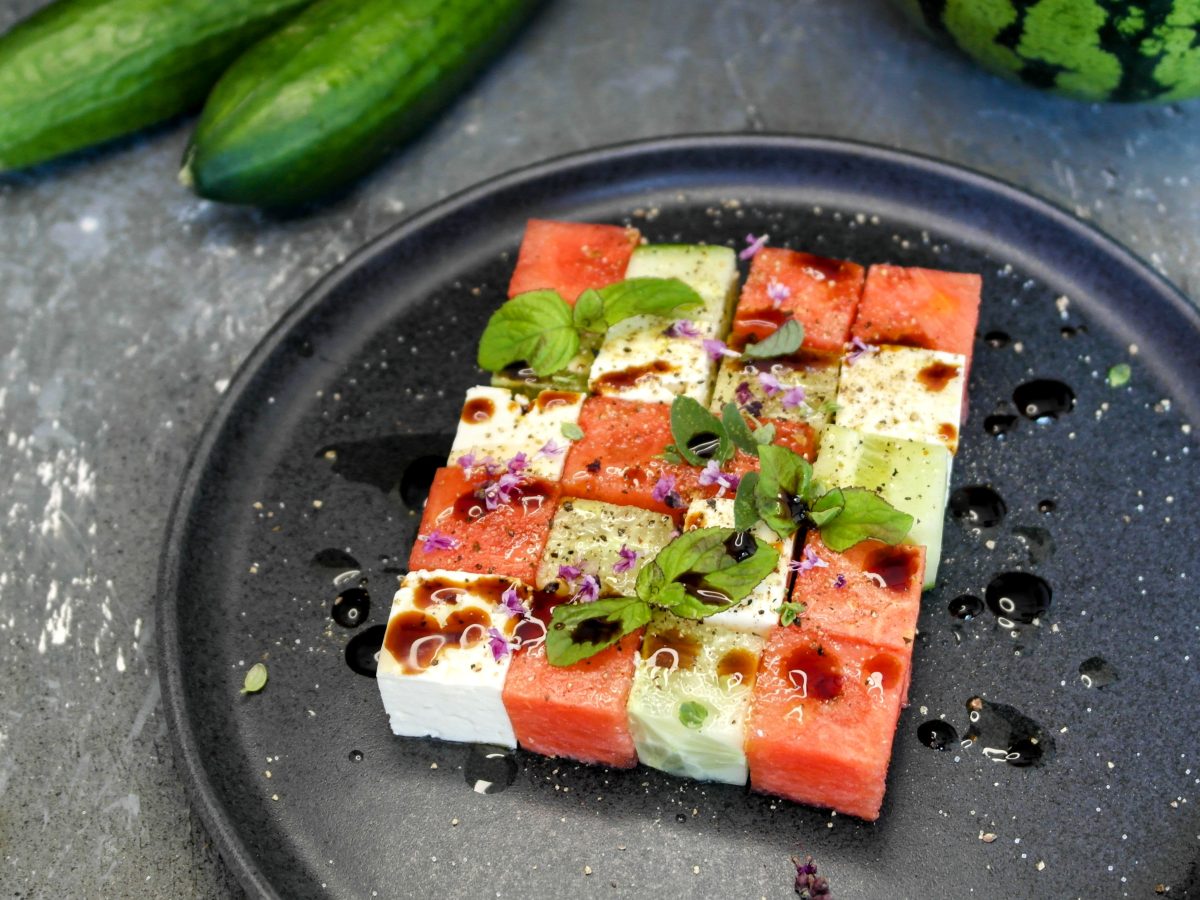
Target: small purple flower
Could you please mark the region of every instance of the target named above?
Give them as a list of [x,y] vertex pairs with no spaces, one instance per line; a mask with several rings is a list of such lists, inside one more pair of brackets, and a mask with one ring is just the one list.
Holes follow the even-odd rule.
[[624,543],[619,550],[620,561],[613,565],[613,572],[619,574],[630,571],[634,566],[639,556],[638,551],[629,548]]
[[846,360],[849,365],[853,365],[864,355],[878,352],[878,347],[864,342],[856,336],[852,340],[850,346],[852,351],[847,355]]
[[702,332],[689,320],[683,319],[675,321],[664,331],[664,335],[673,338],[699,338]]
[[767,288],[767,296],[771,300],[773,308],[778,309],[782,303],[791,297],[791,290],[787,286],[773,278],[769,282]]
[[510,585],[501,595],[501,609],[510,616],[525,616],[526,610],[514,586]]
[[565,447],[560,445],[551,437],[542,448],[537,451],[537,456],[554,457],[564,453]]
[[703,339],[702,344],[703,348],[710,358],[715,361],[719,360],[723,356],[735,358],[740,357],[740,354],[726,346],[722,341],[715,339]]
[[794,889],[800,900],[831,900],[832,894],[828,881],[824,878],[817,875],[817,868],[810,855],[803,861],[793,857],[792,861],[796,868],[796,874]]
[[735,490],[740,482],[739,476],[721,471],[719,462],[714,459],[709,461],[701,472],[698,479],[700,485],[705,486],[717,485],[722,493],[726,490]]
[[461,456],[458,460],[458,464],[464,471],[468,471],[475,467],[476,463],[476,458],[474,453],[468,453]]
[[489,647],[492,653],[494,659],[497,663],[511,652],[511,647],[506,637],[495,627],[488,628],[489,642]]
[[583,576],[581,584],[575,598],[590,602],[598,599],[600,590],[600,581],[595,575],[587,574]]
[[667,501],[668,496],[674,492],[676,485],[676,480],[675,476],[668,474],[663,474],[658,479],[652,490],[652,498],[657,502],[662,503]]
[[438,551],[456,549],[460,543],[458,539],[437,530],[432,530],[428,534],[421,537],[423,544],[423,552],[428,553]]
[[795,386],[786,391],[781,400],[782,406],[786,409],[794,409],[806,403],[806,390],[801,386]]
[[754,401],[754,396],[748,381],[742,381],[736,387],[734,393],[735,398],[740,406],[745,407]]
[[507,472],[512,475],[518,475],[525,471],[528,467],[528,460],[527,455],[523,452],[519,452],[513,457],[507,461],[506,466]]
[[836,589],[840,589],[844,588],[847,582],[845,575],[840,572],[836,577],[833,583],[833,587]]
[[744,260],[752,259],[767,243],[769,239],[769,235],[765,233],[757,237],[752,234],[747,234],[746,241],[748,246],[739,253],[739,259]]
[[582,568],[572,565],[562,565],[558,568],[557,577],[573,585],[582,575]]
[[785,390],[777,377],[769,372],[759,372],[757,378],[762,388],[768,397],[772,396]]
[[789,568],[793,571],[800,573],[806,572],[815,568],[823,568],[828,567],[828,563],[817,555],[811,546],[806,546],[803,551],[802,558],[798,560],[794,560],[789,563]]

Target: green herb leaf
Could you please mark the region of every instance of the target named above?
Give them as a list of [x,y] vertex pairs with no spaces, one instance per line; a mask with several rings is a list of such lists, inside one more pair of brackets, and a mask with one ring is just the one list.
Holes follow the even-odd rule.
[[689,309],[703,306],[703,300],[696,291],[678,279],[648,278],[631,278],[601,288],[599,294],[603,301],[603,317],[606,323],[611,326],[624,319],[639,315],[650,315],[672,318]]
[[760,342],[746,345],[743,350],[743,355],[750,358],[770,358],[794,353],[802,344],[804,337],[804,328],[796,319],[790,319],[779,327],[776,331]]
[[1112,388],[1119,388],[1125,385],[1130,381],[1132,373],[1130,365],[1125,363],[1121,363],[1113,366],[1107,371],[1107,383]]
[[573,319],[574,325],[579,331],[598,332],[603,332],[607,330],[607,323],[604,318],[604,302],[599,292],[594,289],[587,289],[580,294],[576,300],[573,310]]
[[645,562],[639,570],[635,584],[636,596],[648,603],[654,603],[666,585],[668,581],[662,569],[654,558]]
[[524,361],[541,377],[564,369],[575,356],[580,346],[579,335],[574,325],[572,308],[555,291],[534,291],[519,295],[506,302],[492,315],[481,339],[478,354],[478,363],[482,369],[496,372],[515,362]]
[[560,430],[563,437],[573,441],[583,440],[584,433],[577,423],[569,422],[564,422],[561,426]]
[[649,604],[638,598],[617,597],[586,603],[561,604],[554,608],[545,643],[548,662],[556,666],[568,666],[601,651],[649,622],[651,615]]
[[750,529],[759,521],[759,517],[754,495],[759,479],[759,474],[755,472],[747,472],[740,480],[734,500],[734,508],[735,528],[740,531]]
[[779,554],[774,547],[755,536],[756,549],[754,554],[745,559],[723,567],[704,576],[701,582],[729,596],[734,603],[739,602],[749,595],[775,568],[779,560]]
[[246,673],[243,686],[241,690],[242,694],[256,693],[261,691],[266,686],[268,679],[268,671],[266,665],[260,662],[253,665]]
[[767,445],[773,443],[776,435],[776,427],[774,423],[768,423],[759,427],[752,432],[752,436],[757,445]]
[[824,518],[819,530],[825,545],[840,553],[864,540],[873,539],[892,545],[899,543],[908,533],[914,521],[912,516],[896,509],[876,493],[860,488],[836,488],[813,501],[812,509],[815,516],[830,510],[838,510],[834,517]]
[[703,704],[693,701],[687,701],[680,705],[678,714],[680,722],[686,727],[696,729],[701,728],[708,715],[708,709]]
[[756,455],[759,446],[735,402],[729,401],[722,409],[722,422],[729,437],[737,448],[748,454]]
[[781,538],[786,538],[797,530],[798,524],[793,517],[786,501],[787,497],[798,497],[807,502],[811,491],[812,483],[812,469],[807,460],[787,448],[776,445],[764,445],[759,447],[760,476],[755,495],[755,502],[760,518]]
[[724,544],[734,533],[733,529],[710,527],[686,532],[673,540],[658,553],[653,562],[662,572],[665,581],[675,581],[687,573],[707,574],[715,571],[724,564],[733,564],[733,560],[727,555]]
[[[692,397],[678,395],[672,403],[670,416],[671,430],[674,443],[668,450],[673,450],[691,465],[704,467],[710,457],[724,463],[734,454],[734,446],[722,422]],[[688,446],[694,438],[709,436],[718,442],[714,452],[703,457]]]
[[[666,574],[673,574],[671,587],[684,588],[683,596],[672,593],[670,611],[677,616],[694,619],[702,619],[733,607],[747,596],[775,568],[779,558],[778,552],[770,545],[756,538],[756,553],[741,561],[736,561],[726,552],[725,543],[736,533],[732,528],[708,528],[686,533],[671,543],[677,543],[692,535],[703,535],[683,545],[684,549],[667,561],[670,567],[663,567]],[[696,583],[683,584],[674,580],[688,574],[701,576]],[[690,561],[686,570],[680,567]],[[659,599],[668,595],[664,590]]]
[[793,602],[787,601],[775,610],[780,616],[780,624],[786,628],[796,622],[806,609],[806,604],[799,602]]

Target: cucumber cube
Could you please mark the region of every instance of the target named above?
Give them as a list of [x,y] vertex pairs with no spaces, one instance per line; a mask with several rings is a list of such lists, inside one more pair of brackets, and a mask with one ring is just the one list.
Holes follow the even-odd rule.
[[[718,369],[710,410],[719,416],[726,403],[732,402],[756,418],[806,422],[819,434],[832,418],[831,408],[837,396],[840,360],[837,355],[803,351],[792,356],[763,360],[723,358]],[[804,388],[805,402],[798,406],[785,406],[783,402],[788,390],[797,387]],[[765,381],[773,387],[772,378],[782,388],[769,393]]]

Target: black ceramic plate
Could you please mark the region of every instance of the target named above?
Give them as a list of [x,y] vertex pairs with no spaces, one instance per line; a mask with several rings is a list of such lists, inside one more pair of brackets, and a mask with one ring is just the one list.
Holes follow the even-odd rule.
[[[165,701],[192,798],[226,859],[254,895],[297,897],[790,896],[793,853],[811,854],[839,897],[1153,896],[1157,884],[1179,896],[1196,889],[1200,600],[1196,556],[1200,449],[1185,423],[1200,418],[1200,315],[1124,249],[1055,208],[1000,183],[941,163],[862,145],[784,137],[718,136],[661,140],[601,150],[536,165],[470,190],[409,221],[365,248],[296,305],[249,358],[203,437],[179,496],[162,564],[160,620]],[[612,772],[524,754],[485,760],[469,747],[391,736],[374,683],[346,665],[347,641],[382,622],[414,534],[430,458],[445,454],[464,390],[483,378],[473,364],[476,339],[507,283],[525,220],[531,216],[634,223],[652,240],[741,243],[748,231],[829,256],[981,272],[986,284],[966,423],[953,485],[991,485],[1008,508],[1001,522],[983,530],[949,520],[940,585],[924,597],[909,706],[900,719],[882,818],[874,825],[727,787],[679,780],[645,769]],[[994,732],[971,748],[934,752],[918,739],[919,725],[942,717],[965,736],[971,697],[988,700],[983,721],[1039,729],[1041,761],[1023,768],[984,757],[981,745],[1007,746]],[[1005,628],[989,610],[963,621],[947,611],[958,595],[982,596],[996,574],[1035,572],[1053,591],[1040,625]],[[1070,386],[1075,408],[1038,424],[1015,405],[1014,389],[1042,377]],[[349,629],[330,621],[335,574],[359,568],[372,603],[361,627]],[[260,695],[239,696],[246,667],[266,658],[271,682]],[[1127,387],[1108,386],[1108,368],[1126,361],[1133,370]]]

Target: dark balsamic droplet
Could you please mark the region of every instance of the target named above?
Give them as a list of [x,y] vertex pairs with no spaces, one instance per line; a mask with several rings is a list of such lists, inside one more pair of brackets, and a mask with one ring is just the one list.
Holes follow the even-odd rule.
[[1070,387],[1060,381],[1049,379],[1037,379],[1018,386],[1012,396],[1018,410],[1028,418],[1040,424],[1045,424],[1073,410],[1076,397]]
[[1012,529],[1012,533],[1027,549],[1030,564],[1036,566],[1043,564],[1056,552],[1056,545],[1050,532],[1043,528],[1035,526],[1017,526]]
[[1043,499],[1038,504],[1038,511],[1044,514],[1048,514],[1054,511],[1056,507],[1055,501],[1050,499]]
[[368,591],[362,587],[352,587],[343,591],[334,599],[331,612],[331,616],[336,623],[347,628],[358,627],[366,621],[370,608],[370,599]]
[[983,423],[985,431],[990,435],[1001,437],[1009,432],[1016,426],[1018,419],[1016,415],[1002,414],[995,414],[985,418]]
[[364,755],[361,751],[357,750],[353,750],[349,753],[348,757],[351,762],[360,762],[364,759]]
[[965,741],[978,747],[987,759],[1019,767],[1038,767],[1053,758],[1055,748],[1054,740],[1039,724],[1012,707],[973,697],[967,703],[971,723],[964,737]]
[[925,722],[918,726],[917,733],[918,740],[926,746],[937,751],[948,751],[959,747],[959,736],[956,729],[950,724],[942,720],[934,719]]
[[1051,602],[1052,592],[1048,583],[1036,575],[1020,572],[1007,572],[994,577],[986,588],[985,597],[989,610],[1005,623],[1031,624],[1047,612]]
[[692,436],[687,443],[687,448],[697,456],[703,459],[710,459],[714,457],[720,446],[720,439],[718,435],[712,432],[701,432]]
[[354,636],[348,643],[345,650],[345,659],[349,667],[357,674],[375,679],[378,665],[378,655],[382,647],[387,626],[380,624],[368,628]]
[[337,548],[327,548],[319,551],[313,556],[310,562],[313,567],[330,569],[338,571],[343,571],[360,568],[360,564],[352,555],[345,551]]
[[1004,331],[995,330],[987,333],[984,337],[985,342],[992,348],[1002,348],[1008,345],[1011,340],[1010,336]]
[[782,491],[779,496],[780,501],[787,507],[789,515],[792,521],[798,525],[805,523],[808,519],[809,507],[807,502],[801,495],[792,495]]
[[1086,327],[1082,326],[1075,327],[1069,326],[1063,326],[1060,330],[1061,336],[1065,339],[1071,339],[1087,331]]
[[683,823],[687,821],[687,816],[683,813],[677,813],[675,818],[678,823]]
[[1099,656],[1094,656],[1087,659],[1080,664],[1078,669],[1081,680],[1085,687],[1101,689],[1119,680],[1118,672],[1107,660]]
[[453,440],[453,435],[433,434],[380,437],[323,446],[316,451],[316,457],[331,461],[333,471],[348,481],[372,485],[387,495],[395,495],[407,469],[421,459],[445,460]]
[[724,543],[726,554],[736,562],[741,562],[753,556],[757,549],[757,545],[752,534],[748,531],[737,531]]
[[465,781],[478,794],[493,794],[502,792],[515,782],[518,771],[518,765],[512,753],[504,748],[490,745],[475,745],[470,748],[463,768]]
[[956,597],[949,602],[948,609],[951,616],[964,620],[970,620],[983,612],[985,605],[982,599],[973,595],[965,594]]
[[438,469],[446,464],[446,458],[437,456],[422,456],[411,462],[405,469],[400,481],[400,497],[403,503],[411,509],[418,510],[422,509],[428,496],[434,478]]
[[950,496],[949,506],[951,514],[954,518],[980,528],[990,528],[1000,524],[1007,512],[1006,502],[993,488],[981,485],[959,487]]

